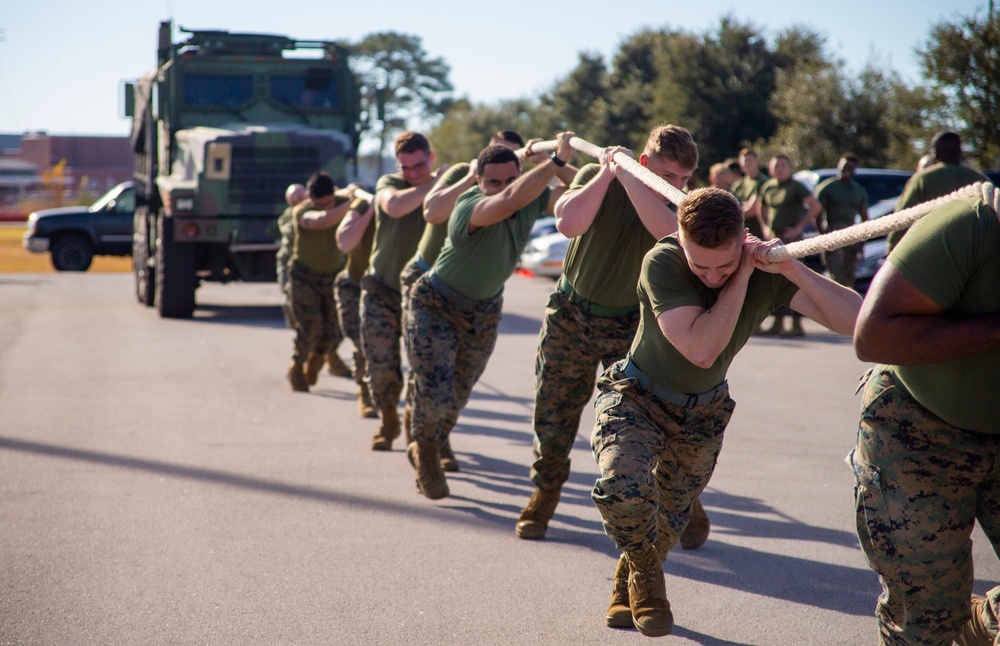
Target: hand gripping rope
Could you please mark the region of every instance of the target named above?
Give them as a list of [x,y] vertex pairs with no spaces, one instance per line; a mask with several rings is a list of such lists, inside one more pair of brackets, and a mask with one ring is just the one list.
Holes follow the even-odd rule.
[[[889,215],[804,240],[773,248],[767,252],[768,261],[775,262],[811,255],[843,247],[887,234],[893,231],[907,228],[935,207],[958,199],[979,198],[996,210],[1000,219],[1000,190],[987,182],[969,185],[944,196]],[[614,161],[630,172],[650,188],[679,206],[686,195],[624,153],[618,152],[613,156]],[[569,145],[580,152],[598,159],[603,149],[577,137],[572,137]],[[557,142],[553,140],[535,143],[531,147],[532,152],[547,152],[557,149]]]

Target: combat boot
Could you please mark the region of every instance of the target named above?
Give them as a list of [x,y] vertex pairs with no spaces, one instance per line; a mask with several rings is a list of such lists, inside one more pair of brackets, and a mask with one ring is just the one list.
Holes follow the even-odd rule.
[[634,627],[629,599],[629,565],[624,552],[618,560],[614,576],[612,595],[606,617],[607,625],[614,628],[630,628]]
[[428,498],[433,500],[443,498],[449,495],[449,490],[446,478],[440,464],[440,457],[438,447],[432,444],[419,443],[414,441],[407,446],[407,454],[410,462],[416,471],[416,483],[418,490]]
[[305,378],[309,386],[313,386],[317,383],[319,374],[324,362],[324,358],[322,354],[313,352],[308,355],[305,370]]
[[665,590],[665,579],[661,561],[655,547],[651,545],[642,551],[625,554],[629,564],[628,593],[633,623],[642,634],[650,637],[663,636],[671,633],[674,625],[672,614]]
[[693,550],[698,548],[706,542],[710,532],[710,522],[708,516],[704,510],[699,498],[695,498],[692,504],[692,509],[689,521],[681,535],[679,541],[683,549],[688,550]]
[[412,426],[412,409],[411,405],[408,401],[404,408],[403,425],[404,435],[407,446],[409,445],[412,440],[412,436],[411,432]]
[[447,439],[439,451],[440,452],[441,466],[445,472],[459,472],[460,470],[459,464],[450,445],[450,441]]
[[286,376],[294,392],[309,392],[309,385],[303,370],[303,366],[302,362],[293,360],[288,369]]
[[971,598],[971,616],[961,628],[954,641],[960,646],[973,646],[990,645],[994,643],[992,634],[996,634],[997,628],[995,621],[989,626],[990,619],[984,619],[983,612],[988,607],[988,599],[974,594]]
[[528,540],[535,540],[544,538],[547,530],[547,526],[553,515],[561,494],[561,487],[553,488],[536,488],[519,518],[515,530],[518,537]]
[[363,382],[358,385],[358,393],[357,398],[360,418],[378,418],[378,414],[371,399],[368,387],[366,383]]
[[354,372],[347,366],[336,352],[329,352],[326,356],[329,374],[339,377],[352,377]]
[[387,451],[391,450],[393,440],[400,436],[400,424],[396,406],[392,406],[381,409],[381,424],[378,430],[372,439],[371,448],[375,451]]

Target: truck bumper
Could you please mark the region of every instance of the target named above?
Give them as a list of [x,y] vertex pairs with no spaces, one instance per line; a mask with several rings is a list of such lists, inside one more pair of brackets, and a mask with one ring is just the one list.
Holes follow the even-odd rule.
[[24,248],[31,252],[38,253],[43,253],[48,251],[49,249],[50,240],[48,238],[30,237],[27,233],[22,239],[22,244]]

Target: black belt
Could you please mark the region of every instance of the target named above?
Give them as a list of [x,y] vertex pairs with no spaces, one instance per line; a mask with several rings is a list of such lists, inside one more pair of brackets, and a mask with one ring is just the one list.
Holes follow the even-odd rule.
[[676,392],[662,387],[641,371],[629,357],[625,362],[623,372],[626,377],[636,380],[642,390],[668,402],[688,408],[692,408],[699,405],[713,401],[727,390],[727,380],[723,381],[711,390],[696,394]]

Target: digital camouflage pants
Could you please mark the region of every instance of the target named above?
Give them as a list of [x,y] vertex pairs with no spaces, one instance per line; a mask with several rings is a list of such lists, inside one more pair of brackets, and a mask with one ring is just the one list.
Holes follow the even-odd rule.
[[583,409],[593,394],[599,365],[605,369],[627,355],[639,323],[639,311],[619,316],[590,316],[582,307],[557,289],[550,297],[541,331],[535,365],[534,460],[531,470],[531,479],[540,489],[559,487],[568,479],[570,472],[570,453],[577,434]]
[[[360,329],[360,310],[361,288],[359,283],[351,278],[346,270],[337,275],[334,285],[336,297],[338,318],[343,335],[351,340],[354,345],[356,358],[358,353],[362,353]],[[360,384],[365,376],[355,368],[354,375],[356,382]],[[358,365],[357,359],[354,366]]]
[[855,280],[858,262],[858,247],[854,245],[849,245],[844,247],[824,252],[822,256],[824,265],[835,282],[853,289]]
[[[858,536],[869,566],[878,574],[883,590],[876,607],[880,645],[949,645],[970,614],[973,571],[971,534],[977,519],[996,552],[1000,546],[1000,476],[996,469],[1000,456],[1000,435],[989,435],[961,430],[933,415],[901,388],[884,369],[875,368],[866,376],[857,444],[847,459],[856,477],[855,498]],[[987,593],[986,623],[995,627],[1000,587]]]
[[692,503],[708,484],[721,450],[724,432],[736,405],[723,386],[714,400],[690,408],[663,400],[641,389],[636,380],[627,378],[622,371],[625,361],[619,361],[598,379],[599,396],[595,403],[596,419],[591,445],[601,472],[591,495],[602,516],[606,533],[623,552],[634,553],[655,545],[662,559],[675,546],[690,517]]
[[[412,365],[405,333],[407,316],[408,317],[410,293],[414,284],[426,271],[426,266],[414,259],[403,268],[400,278],[401,288],[403,320],[402,326],[404,331],[403,336],[406,348],[408,362]],[[414,379],[414,373],[411,367],[407,372],[405,376],[406,385],[405,394],[407,405],[412,406],[412,399],[415,386]]]
[[360,333],[362,349],[366,362],[366,380],[374,404],[380,411],[398,406],[403,387],[400,343],[401,333],[401,308],[400,293],[387,285],[377,276],[369,274],[361,278],[361,303],[360,308],[361,326]]
[[293,360],[304,362],[310,353],[326,354],[335,351],[343,339],[337,317],[334,290],[335,275],[316,274],[299,265],[293,265],[290,272],[290,299],[292,316],[295,326]]
[[473,387],[482,374],[496,343],[502,307],[502,296],[475,302],[457,295],[445,296],[432,284],[430,275],[425,275],[412,286],[406,333],[415,385],[412,402],[412,436],[417,443],[441,446],[447,439],[458,418],[459,411],[467,404]]

